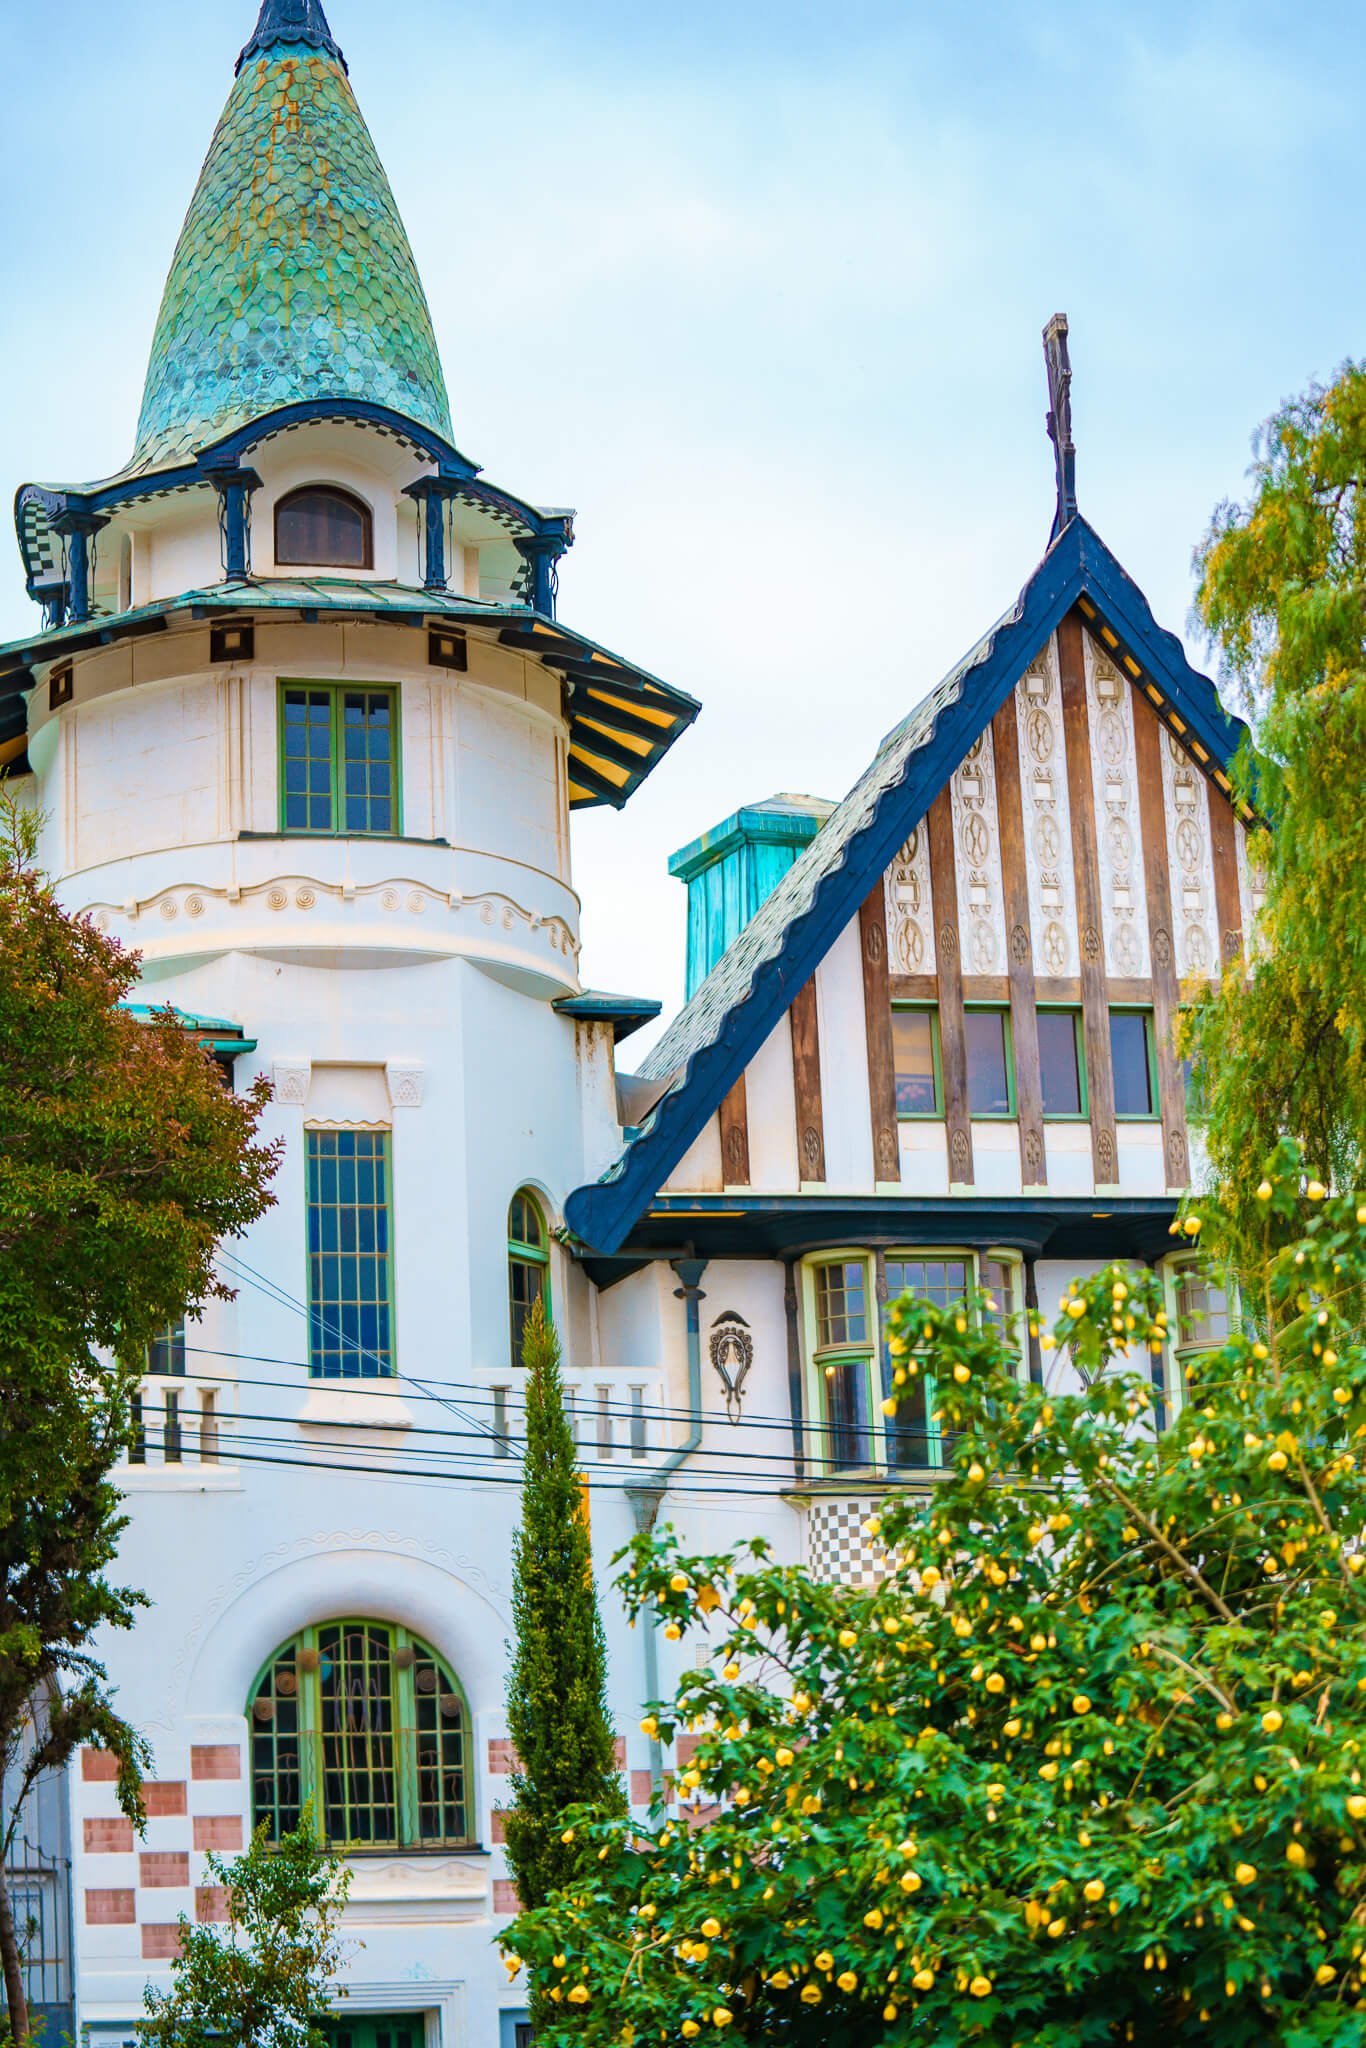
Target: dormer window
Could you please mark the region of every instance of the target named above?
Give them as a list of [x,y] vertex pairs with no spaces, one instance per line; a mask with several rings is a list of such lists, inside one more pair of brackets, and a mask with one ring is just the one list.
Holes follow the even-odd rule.
[[312,485],[299,488],[280,499],[275,508],[275,558],[277,566],[335,567],[353,569],[373,568],[373,524],[370,509],[358,497],[336,486]]

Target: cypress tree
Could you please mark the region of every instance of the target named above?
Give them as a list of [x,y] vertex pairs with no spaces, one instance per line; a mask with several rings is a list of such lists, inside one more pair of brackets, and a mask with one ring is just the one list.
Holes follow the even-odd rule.
[[506,1816],[506,1850],[523,1908],[535,1908],[580,1873],[583,1851],[579,1841],[564,1843],[562,1813],[573,1804],[591,1805],[607,1816],[628,1811],[614,1755],[614,1737],[605,1699],[606,1653],[592,1570],[590,1533],[583,1510],[576,1449],[565,1413],[558,1338],[539,1300],[527,1318],[522,1351],[526,1374],[526,1431],[521,1524],[514,1545],[513,1601],[516,1641],[507,1694],[509,1727],[520,1765],[511,1778],[515,1804]]

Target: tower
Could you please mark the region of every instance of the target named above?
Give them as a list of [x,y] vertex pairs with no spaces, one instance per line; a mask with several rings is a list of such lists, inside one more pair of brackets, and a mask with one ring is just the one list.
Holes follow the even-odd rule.
[[[274,1214],[222,1259],[238,1298],[151,1347],[125,1489],[133,1512],[124,1563],[155,1603],[145,1630],[108,1648],[122,1703],[156,1752],[145,1840],[119,1820],[102,1759],[87,1752],[72,1780],[77,2017],[94,2043],[121,2041],[175,1949],[177,1914],[219,1915],[203,1856],[241,1846],[255,1822],[283,1831],[310,1798],[323,1834],[355,1856],[349,2048],[499,2041],[500,2008],[516,2016],[490,1936],[512,1908],[496,1817],[508,1765],[501,1709],[515,1518],[519,1327],[529,1301],[548,1291],[576,1386],[589,1366],[603,1414],[645,1412],[648,1378],[595,1349],[589,1284],[557,1241],[564,1197],[619,1143],[612,1047],[653,1006],[582,991],[568,824],[575,807],[623,804],[697,712],[694,702],[560,620],[557,580],[574,521],[495,486],[459,447],[427,301],[393,194],[319,0],[265,0],[213,137],[169,268],[131,458],[115,476],[81,488],[27,484],[17,495],[18,540],[41,624],[0,653],[0,772],[43,815],[42,857],[69,905],[142,955],[142,1004],[169,1007],[240,1082],[262,1069],[275,1083],[270,1127],[285,1143]],[[631,1526],[621,1491],[594,1518],[609,1553]],[[637,1719],[638,1673],[619,1710]]]

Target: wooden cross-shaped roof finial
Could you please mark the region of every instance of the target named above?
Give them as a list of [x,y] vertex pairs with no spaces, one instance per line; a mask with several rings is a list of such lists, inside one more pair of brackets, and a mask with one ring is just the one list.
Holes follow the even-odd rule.
[[1048,433],[1054,447],[1057,482],[1057,506],[1052,535],[1054,539],[1077,513],[1075,477],[1075,450],[1072,437],[1070,392],[1071,372],[1068,350],[1068,321],[1065,313],[1055,313],[1042,331],[1049,392]]

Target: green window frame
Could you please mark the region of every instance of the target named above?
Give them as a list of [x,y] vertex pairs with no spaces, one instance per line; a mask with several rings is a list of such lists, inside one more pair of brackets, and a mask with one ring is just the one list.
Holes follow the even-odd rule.
[[1242,1323],[1234,1290],[1219,1284],[1198,1254],[1164,1260],[1163,1270],[1167,1302],[1173,1384],[1169,1391],[1179,1406],[1202,1357],[1218,1351]]
[[345,837],[396,837],[402,832],[400,698],[398,686],[291,679],[280,681],[278,693],[279,816],[281,832],[291,835]]
[[989,1014],[1000,1019],[1000,1023],[1007,1107],[1002,1110],[980,1110],[972,1104],[971,1065],[968,1069],[968,1115],[974,1121],[1012,1121],[1018,1116],[1013,1036],[1009,1007],[1002,1004],[965,1004],[965,1043],[967,1020]]
[[1083,1123],[1090,1120],[1089,1079],[1085,1050],[1084,1016],[1081,1009],[1071,1005],[1039,1004],[1038,1011],[1039,1018],[1065,1016],[1072,1021],[1079,1090],[1079,1107],[1077,1112],[1050,1110],[1045,1099],[1043,1113],[1045,1121],[1061,1123]]
[[[926,1121],[943,1119],[944,1108],[942,1058],[938,1006],[930,1003],[897,1002],[893,1004],[893,1038],[894,1084],[896,1090],[898,1119],[904,1121]],[[902,1074],[897,1065],[897,1019],[901,1016],[925,1017],[928,1021],[933,1106],[928,1108],[906,1108],[902,1106]],[[922,1083],[925,1076],[921,1073],[914,1078]]]
[[1113,1067],[1113,1028],[1115,1019],[1129,1017],[1140,1019],[1143,1030],[1148,1086],[1149,1108],[1139,1111],[1121,1111],[1116,1107],[1116,1121],[1135,1122],[1150,1122],[1160,1120],[1159,1076],[1156,1049],[1156,1040],[1153,1013],[1149,1009],[1120,1006],[1110,1009],[1107,1027],[1111,1035],[1111,1055]]
[[464,1692],[449,1666],[428,1644],[403,1627],[368,1619],[347,1618],[308,1627],[275,1651],[255,1680],[248,1700],[253,1820],[274,1844],[298,1827],[305,1804],[312,1803],[315,1826],[326,1845],[344,1851],[468,1847],[472,1840],[470,1716]]
[[391,1134],[388,1129],[309,1126],[306,1130],[307,1297],[310,1376],[325,1379],[363,1379],[387,1377],[394,1373],[394,1314]]
[[549,1234],[545,1214],[539,1199],[526,1187],[515,1194],[509,1208],[507,1249],[511,1359],[515,1370],[523,1366],[522,1348],[527,1319],[536,1300],[545,1300],[547,1316],[550,1312],[549,1275]]
[[[1003,1329],[1013,1328],[1022,1373],[1026,1364],[1023,1343],[1023,1256],[1000,1246],[977,1252],[958,1246],[896,1246],[881,1250],[848,1248],[815,1254],[803,1263],[803,1313],[817,1460],[828,1476],[871,1470],[898,1472],[940,1469],[953,1449],[936,1422],[934,1375],[922,1375],[914,1388],[894,1388],[895,1361],[888,1350],[887,1309],[906,1290],[950,1307],[975,1287],[989,1288],[998,1304],[994,1317]],[[896,1392],[901,1404],[897,1417],[885,1417],[881,1404]]]

